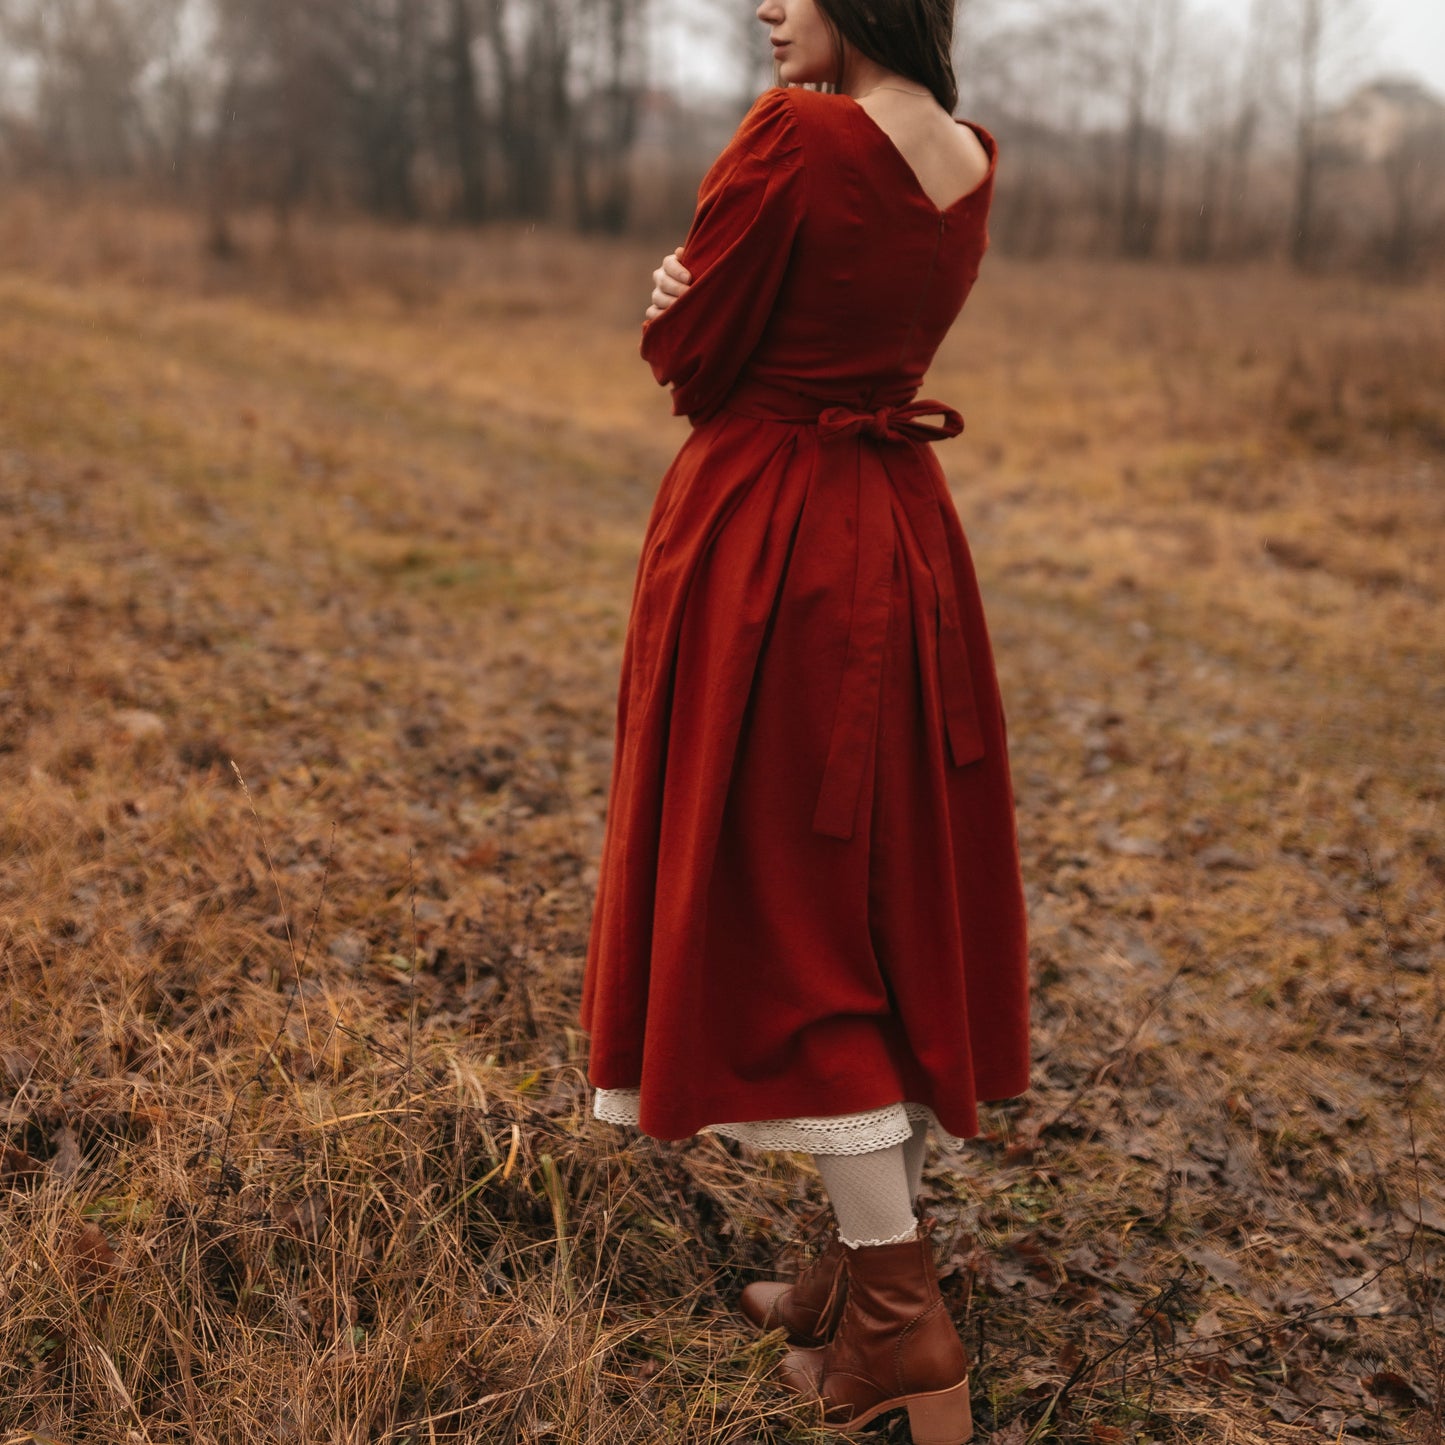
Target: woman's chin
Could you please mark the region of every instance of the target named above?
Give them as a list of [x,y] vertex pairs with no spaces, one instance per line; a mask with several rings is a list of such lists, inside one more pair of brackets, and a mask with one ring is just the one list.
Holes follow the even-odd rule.
[[778,84],[785,86],[820,82],[825,78],[820,74],[810,73],[807,68],[783,58],[776,66]]

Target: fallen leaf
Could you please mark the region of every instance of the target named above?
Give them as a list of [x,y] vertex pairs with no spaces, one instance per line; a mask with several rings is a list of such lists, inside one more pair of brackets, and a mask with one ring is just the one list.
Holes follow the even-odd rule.
[[1387,1400],[1402,1406],[1428,1405],[1431,1399],[1426,1392],[1395,1371],[1383,1370],[1361,1379],[1360,1383],[1367,1394],[1381,1400]]
[[1313,1402],[1304,1400],[1288,1389],[1282,1389],[1269,1401],[1268,1410],[1287,1424],[1294,1424],[1309,1414],[1313,1407]]
[[1423,1227],[1436,1232],[1445,1233],[1445,1211],[1428,1199],[1417,1200],[1411,1199],[1400,1203],[1399,1212]]
[[1118,832],[1111,828],[1106,827],[1099,830],[1099,840],[1103,846],[1111,852],[1120,856],[1158,858],[1165,856],[1164,845],[1156,839],[1143,835],[1131,835]]
[[148,1133],[164,1124],[169,1119],[169,1110],[163,1106],[151,1104],[136,1104],[131,1108],[130,1123],[132,1128],[141,1133]]
[[0,1068],[14,1085],[18,1087],[26,1083],[35,1070],[37,1059],[35,1054],[18,1048],[7,1048],[0,1051]]
[[1391,1306],[1384,1298],[1378,1279],[1367,1275],[1342,1277],[1332,1277],[1329,1282],[1336,1299],[1357,1317],[1371,1317],[1385,1315],[1391,1313]]
[[990,1445],[1024,1445],[1027,1440],[1027,1430],[1021,1419],[1011,1421],[1001,1429],[994,1432],[990,1438]]
[[311,1193],[299,1200],[289,1201],[276,1210],[273,1217],[276,1225],[290,1233],[312,1240],[318,1239],[329,1216],[329,1211],[325,1194]]
[[22,1150],[5,1145],[0,1151],[0,1183],[13,1183],[32,1178],[40,1173],[42,1165]]
[[1147,1161],[1157,1160],[1157,1152],[1151,1139],[1146,1133],[1141,1132],[1117,1133],[1116,1138],[1128,1156]]
[[81,1157],[77,1139],[72,1128],[62,1125],[51,1135],[51,1142],[55,1151],[48,1164],[55,1178],[62,1182],[68,1182],[74,1179],[80,1168]]
[[165,736],[166,724],[160,716],[153,712],[141,709],[118,709],[112,716],[112,720],[118,729],[134,740]]
[[333,939],[328,948],[329,955],[348,967],[357,967],[365,961],[369,952],[369,944],[365,936],[354,930],[346,930]]
[[1252,871],[1257,865],[1253,860],[1235,850],[1222,846],[1215,846],[1202,850],[1196,856],[1196,864],[1206,869],[1234,869],[1244,871]]
[[462,868],[485,868],[493,866],[498,860],[500,851],[498,845],[491,840],[479,844],[460,856],[457,861]]
[[1217,1282],[1240,1296],[1247,1297],[1249,1293],[1249,1284],[1243,1272],[1236,1263],[1211,1248],[1200,1246],[1183,1251],[1187,1257],[1202,1267]]
[[1025,1294],[1032,1298],[1043,1298],[1054,1294],[1054,1286],[1039,1278],[1029,1271],[1015,1268],[997,1259],[989,1261],[988,1282],[991,1288],[1001,1285],[1007,1288],[1022,1287]]
[[120,1260],[100,1226],[91,1221],[81,1229],[72,1246],[72,1253],[77,1274],[83,1280],[93,1281],[106,1278],[114,1273],[119,1266]]

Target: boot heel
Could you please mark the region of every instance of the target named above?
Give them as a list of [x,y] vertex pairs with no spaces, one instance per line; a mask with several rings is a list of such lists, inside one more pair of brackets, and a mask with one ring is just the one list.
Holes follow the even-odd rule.
[[947,1390],[914,1397],[908,1400],[907,1407],[913,1445],[964,1445],[973,1435],[968,1382],[966,1378],[960,1384]]

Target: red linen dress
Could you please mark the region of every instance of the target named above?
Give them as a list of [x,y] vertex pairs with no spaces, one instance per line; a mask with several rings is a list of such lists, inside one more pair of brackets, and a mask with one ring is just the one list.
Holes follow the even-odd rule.
[[984,252],[997,151],[993,136],[969,121],[990,156],[987,176],[972,192],[940,211],[888,135],[851,96],[782,87],[762,94],[704,180],[681,258],[693,277],[689,290],[643,327],[641,354],[693,427],[661,481],[645,532],[621,666],[611,787],[579,1017],[590,1038],[588,1081],[601,1091],[634,1091],[639,1127],[658,1139],[681,1139],[718,1122],[833,1117],[907,1102],[959,1139],[978,1133],[976,1103],[1020,1095],[1030,1081],[1026,921],[1003,712],[976,577],[961,522],[930,442],[958,434],[964,420],[945,404],[914,400],[926,370],[972,287]]

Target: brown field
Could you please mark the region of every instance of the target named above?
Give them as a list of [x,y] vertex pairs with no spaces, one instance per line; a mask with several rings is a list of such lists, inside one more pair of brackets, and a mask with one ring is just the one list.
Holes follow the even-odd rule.
[[[655,251],[508,229],[468,236],[304,228],[279,252],[256,222],[233,268],[199,259],[191,218],[37,195],[9,204],[0,238],[0,1441],[247,1445],[312,1442],[820,1442],[827,1437],[768,1382],[781,1337],[752,1338],[731,1301],[824,1201],[806,1160],[752,1155],[712,1138],[665,1146],[590,1120],[575,1012],[608,780],[616,678],[642,524],[684,428],[635,352]],[[939,448],[980,568],[1008,710],[1036,959],[1036,1086],[927,1174],[951,1303],[970,1346],[980,1442],[1441,1441],[1445,1304],[1441,801],[1445,788],[1445,294],[1271,274],[1012,261],[994,254],[924,390],[961,408],[968,430]]]

